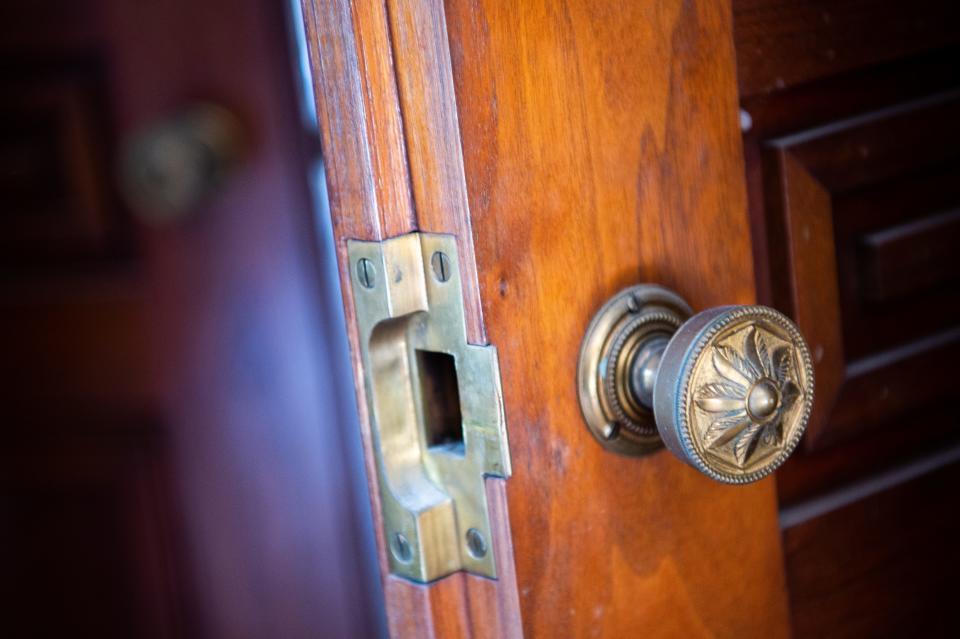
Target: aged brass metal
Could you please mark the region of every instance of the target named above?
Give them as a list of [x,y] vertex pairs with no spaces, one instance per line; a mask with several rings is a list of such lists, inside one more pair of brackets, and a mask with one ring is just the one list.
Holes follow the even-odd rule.
[[391,572],[423,583],[460,570],[495,578],[496,568],[483,476],[510,477],[511,470],[496,348],[467,344],[460,274],[454,237],[423,233],[414,233],[380,242],[348,241],[351,280],[360,340],[365,395],[371,424],[384,529]]
[[813,401],[813,371],[808,347],[794,324],[780,312],[761,306],[733,306],[713,308],[690,317],[689,307],[672,292],[654,285],[638,285],[622,291],[601,308],[588,328],[581,351],[578,373],[579,400],[589,429],[605,447],[624,454],[641,455],[664,445],[682,460],[714,479],[728,484],[753,482],[774,471],[791,455],[806,427]]
[[592,434],[605,448],[627,455],[640,455],[660,449],[664,445],[657,431],[651,404],[645,404],[631,386],[652,386],[648,380],[639,379],[633,385],[635,361],[645,361],[651,357],[659,358],[644,347],[649,343],[664,343],[691,314],[690,308],[679,296],[661,287],[645,286],[628,288],[612,298],[597,312],[588,328],[581,347],[578,368],[578,386],[581,409]]

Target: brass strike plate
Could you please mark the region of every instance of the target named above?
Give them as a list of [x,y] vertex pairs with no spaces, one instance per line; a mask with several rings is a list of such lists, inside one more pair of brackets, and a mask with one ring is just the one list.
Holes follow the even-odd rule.
[[364,375],[365,394],[370,418],[384,528],[391,572],[424,583],[461,570],[489,577],[497,577],[483,476],[509,477],[511,472],[496,348],[468,344],[456,244],[452,236],[422,233],[414,233],[380,242],[348,241],[348,253]]

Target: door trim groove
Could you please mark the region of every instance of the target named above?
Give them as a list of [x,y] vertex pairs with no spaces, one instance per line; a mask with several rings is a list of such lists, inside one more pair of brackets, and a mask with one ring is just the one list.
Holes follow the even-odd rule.
[[951,447],[906,463],[854,482],[835,492],[808,500],[799,504],[782,509],[779,517],[781,530],[785,530],[809,521],[868,497],[935,471],[960,460],[960,441]]

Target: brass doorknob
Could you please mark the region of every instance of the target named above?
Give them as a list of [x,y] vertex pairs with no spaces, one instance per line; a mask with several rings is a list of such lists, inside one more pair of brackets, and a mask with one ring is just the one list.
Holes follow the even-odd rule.
[[780,312],[763,306],[728,306],[709,309],[694,315],[684,300],[664,287],[645,284],[626,288],[607,302],[592,319],[582,345],[578,367],[579,402],[589,429],[604,447],[627,455],[640,455],[655,451],[665,444],[674,455],[715,480],[727,483],[745,483],[758,480],[778,468],[794,450],[805,429],[813,402],[814,379],[809,349],[795,325]]

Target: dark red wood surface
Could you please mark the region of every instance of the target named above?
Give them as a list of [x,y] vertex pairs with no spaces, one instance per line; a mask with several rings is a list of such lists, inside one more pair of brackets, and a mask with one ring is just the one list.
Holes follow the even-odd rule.
[[960,530],[960,518],[955,507],[956,488],[960,479],[960,466],[954,464],[879,492],[869,493],[828,513],[786,528],[784,542],[795,636],[848,638],[913,636],[936,637],[956,636],[960,623],[953,611],[953,577],[960,568],[960,556],[954,542]]
[[794,630],[797,637],[943,636],[956,631],[950,612],[939,595],[958,561],[950,540],[955,527],[946,496],[957,490],[956,456],[944,455],[960,442],[953,369],[960,352],[960,275],[957,210],[960,205],[960,155],[957,151],[960,116],[957,5],[943,0],[838,2],[735,0],[734,17],[741,102],[747,127],[744,140],[759,298],[793,315],[811,344],[817,371],[817,406],[803,448],[778,472],[778,490],[784,514],[785,554]]
[[[0,533],[4,570],[0,635],[7,637],[374,637],[384,628],[367,509],[356,507],[363,480],[336,283],[329,271],[330,250],[317,245],[316,207],[309,183],[318,158],[314,133],[305,127],[296,86],[297,64],[284,5],[261,1],[133,3],[109,0],[5,4],[0,10],[0,338],[4,418],[0,459]],[[236,113],[250,137],[249,154],[214,197],[193,208],[182,220],[162,227],[145,225],[119,195],[120,145],[136,130],[199,100],[219,102]]]

